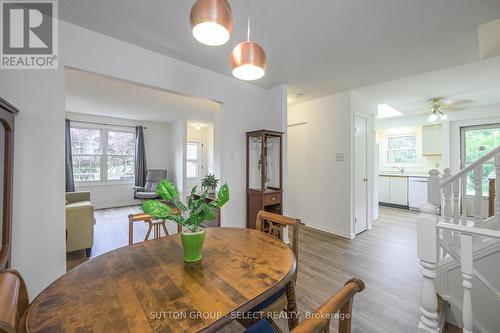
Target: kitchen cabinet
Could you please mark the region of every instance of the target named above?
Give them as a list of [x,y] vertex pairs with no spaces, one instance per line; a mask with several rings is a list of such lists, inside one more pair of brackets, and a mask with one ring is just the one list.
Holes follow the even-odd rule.
[[378,178],[378,188],[379,202],[382,203],[403,206],[408,206],[408,177],[404,176],[392,176],[380,175]]
[[390,203],[394,204],[408,206],[408,177],[400,177],[396,176],[394,177],[390,177]]
[[390,201],[390,177],[386,176],[379,176],[378,179],[378,187],[379,201],[382,202],[389,203]]
[[443,142],[442,133],[442,125],[438,124],[439,125],[428,125],[422,127],[422,156],[442,155],[443,149],[442,140]]

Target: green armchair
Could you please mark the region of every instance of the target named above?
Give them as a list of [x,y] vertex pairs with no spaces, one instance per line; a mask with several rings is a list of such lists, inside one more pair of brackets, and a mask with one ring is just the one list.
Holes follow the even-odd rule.
[[93,245],[94,227],[95,222],[94,215],[94,207],[90,200],[90,192],[66,192],[66,253],[84,249],[87,257],[90,257],[91,249]]

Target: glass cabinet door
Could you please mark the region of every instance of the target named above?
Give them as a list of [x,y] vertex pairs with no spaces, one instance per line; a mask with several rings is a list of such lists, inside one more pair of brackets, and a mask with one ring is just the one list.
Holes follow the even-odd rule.
[[248,186],[250,189],[261,190],[261,171],[263,162],[261,158],[262,156],[262,136],[258,135],[259,136],[249,136],[248,139],[249,140],[248,145]]
[[266,167],[264,171],[265,188],[271,190],[277,190],[281,189],[281,173],[280,175],[281,167],[281,137],[275,136],[266,135],[266,145],[265,149],[266,163]]

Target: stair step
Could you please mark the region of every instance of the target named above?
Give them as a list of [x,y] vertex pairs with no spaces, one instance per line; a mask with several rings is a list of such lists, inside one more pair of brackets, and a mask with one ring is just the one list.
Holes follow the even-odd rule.
[[463,332],[462,329],[457,327],[452,324],[447,322],[445,327],[444,329],[444,333],[461,333]]

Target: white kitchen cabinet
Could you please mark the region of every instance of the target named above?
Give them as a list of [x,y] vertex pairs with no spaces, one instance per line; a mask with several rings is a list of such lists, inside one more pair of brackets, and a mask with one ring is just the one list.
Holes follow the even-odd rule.
[[378,179],[378,188],[379,202],[389,203],[390,201],[390,177],[386,176],[379,176]]
[[390,181],[390,203],[393,204],[404,205],[404,206],[408,205],[408,186],[407,177],[401,177],[395,176],[393,177],[389,177]]
[[443,151],[442,140],[443,142],[442,133],[442,125],[438,124],[439,125],[428,125],[422,127],[422,155],[426,156],[427,155],[441,155]]

